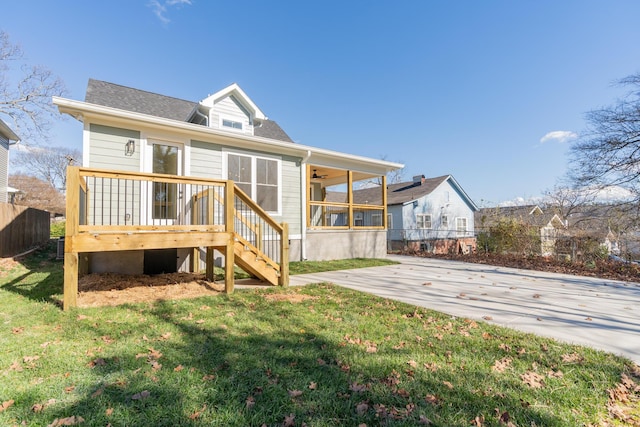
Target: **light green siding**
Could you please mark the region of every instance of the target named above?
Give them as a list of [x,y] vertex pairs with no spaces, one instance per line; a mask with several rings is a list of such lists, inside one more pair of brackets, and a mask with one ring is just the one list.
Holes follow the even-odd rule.
[[191,175],[195,177],[222,179],[222,159],[221,146],[216,144],[192,140],[191,143]]
[[[136,172],[140,172],[140,132],[132,130],[117,128],[94,124],[90,124],[90,133],[89,167]],[[135,152],[131,155],[125,155],[125,145],[130,140],[135,140]]]
[[299,235],[301,232],[301,225],[302,221],[301,216],[301,173],[300,158],[296,158],[284,156],[282,160],[282,216],[278,221],[289,223],[289,235]]

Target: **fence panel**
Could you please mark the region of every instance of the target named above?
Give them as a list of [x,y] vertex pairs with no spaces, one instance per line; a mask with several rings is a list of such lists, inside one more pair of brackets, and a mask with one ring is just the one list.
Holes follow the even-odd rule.
[[7,257],[14,256],[31,248],[44,243],[48,241],[50,237],[50,216],[49,212],[44,211],[24,206],[20,206],[7,203],[0,203],[0,257]]

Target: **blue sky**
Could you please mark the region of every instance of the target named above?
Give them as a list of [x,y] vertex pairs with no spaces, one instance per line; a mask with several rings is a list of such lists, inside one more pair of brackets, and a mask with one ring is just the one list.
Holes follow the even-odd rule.
[[[192,0],[36,1],[3,1],[1,29],[23,48],[31,63],[46,65],[66,82],[70,98],[82,100],[89,77],[194,101],[198,101],[236,81],[269,118],[276,120],[297,143],[405,163],[404,178],[423,173],[428,177],[452,174],[476,203],[485,206],[516,199],[537,197],[564,176],[571,137],[585,129],[584,112],[612,103],[622,92],[610,84],[615,80],[640,71],[640,2],[635,0],[437,1],[264,1]],[[81,124],[70,119],[54,127],[53,144],[81,148]]]

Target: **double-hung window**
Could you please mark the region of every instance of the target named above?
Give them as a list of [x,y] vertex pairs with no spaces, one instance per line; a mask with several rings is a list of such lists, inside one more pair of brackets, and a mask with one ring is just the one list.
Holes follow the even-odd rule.
[[263,209],[270,213],[280,213],[280,160],[250,155],[227,153],[227,178],[234,181],[237,186],[243,191]]
[[466,217],[459,217],[457,218],[456,219],[456,230],[458,235],[464,235],[467,231],[468,230],[467,219]]
[[417,228],[420,229],[430,229],[432,228],[431,223],[431,215],[429,214],[416,214],[416,218]]

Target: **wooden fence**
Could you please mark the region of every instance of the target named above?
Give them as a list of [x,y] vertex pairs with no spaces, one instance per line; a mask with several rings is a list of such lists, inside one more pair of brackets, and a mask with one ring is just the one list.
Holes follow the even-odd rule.
[[5,203],[0,203],[0,257],[7,257],[14,256],[31,248],[48,241],[50,237],[50,213],[45,211],[32,208]]

